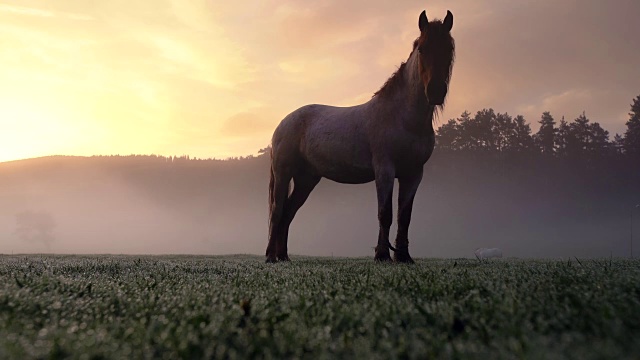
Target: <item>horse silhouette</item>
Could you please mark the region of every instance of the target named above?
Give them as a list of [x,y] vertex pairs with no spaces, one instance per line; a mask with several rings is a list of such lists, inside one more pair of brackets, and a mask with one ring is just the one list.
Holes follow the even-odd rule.
[[[429,21],[424,10],[419,17],[420,36],[414,41],[410,56],[374,95],[367,103],[349,107],[339,107],[315,104],[303,106],[286,116],[275,129],[271,144],[271,163],[269,189],[269,235],[266,257],[267,262],[288,261],[288,234],[291,221],[322,177],[341,183],[358,184],[375,181],[378,204],[379,236],[375,252],[375,261],[391,261],[390,250],[394,250],[394,261],[413,263],[408,250],[408,232],[414,198],[423,176],[423,167],[432,154],[435,143],[433,124],[434,113],[442,109],[447,93],[453,65],[455,50],[454,41],[450,33],[453,25],[453,15],[449,10],[444,20]],[[399,183],[398,208],[398,230],[394,248],[389,241],[389,233],[392,222],[392,197],[395,178]]]

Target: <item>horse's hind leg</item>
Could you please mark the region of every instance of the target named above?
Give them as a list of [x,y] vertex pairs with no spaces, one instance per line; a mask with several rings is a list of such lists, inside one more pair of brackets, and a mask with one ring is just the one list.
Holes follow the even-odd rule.
[[301,173],[293,177],[294,186],[293,191],[285,203],[283,215],[281,220],[280,235],[277,237],[276,252],[277,259],[281,261],[288,261],[288,235],[290,225],[299,209],[306,201],[312,191],[319,182],[321,177],[306,173]]
[[280,240],[278,239],[281,235],[282,221],[282,217],[289,190],[289,186],[292,176],[284,169],[277,169],[272,165],[271,181],[270,185],[271,189],[270,204],[269,235],[268,245],[266,251],[266,262],[277,262],[277,247]]

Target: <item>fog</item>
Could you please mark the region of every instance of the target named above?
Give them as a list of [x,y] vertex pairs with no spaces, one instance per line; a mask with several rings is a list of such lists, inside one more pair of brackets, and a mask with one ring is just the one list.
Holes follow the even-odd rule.
[[[267,242],[268,156],[223,161],[141,156],[126,157],[52,157],[0,163],[0,253],[121,254],[264,254]],[[638,175],[625,163],[610,165],[604,170],[601,164],[580,165],[570,169],[562,164],[530,161],[526,168],[505,160],[488,161],[436,153],[425,169],[425,177],[416,197],[410,230],[410,249],[414,257],[473,257],[477,247],[499,247],[506,257],[547,258],[629,256],[632,202],[640,196]],[[289,249],[292,255],[337,256],[373,256],[378,234],[376,197],[374,184],[342,185],[323,179],[299,212],[291,227]],[[640,236],[640,210],[635,210],[636,241]]]

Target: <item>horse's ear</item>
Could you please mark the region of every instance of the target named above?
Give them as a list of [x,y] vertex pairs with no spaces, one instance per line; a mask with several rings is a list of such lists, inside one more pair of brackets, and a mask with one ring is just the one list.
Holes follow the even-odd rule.
[[424,11],[420,14],[419,19],[419,27],[420,31],[424,33],[427,29],[428,24],[428,20],[426,15],[426,11]]
[[444,27],[448,30],[446,31],[451,31],[453,24],[453,16],[451,12],[447,10],[447,14],[443,22]]

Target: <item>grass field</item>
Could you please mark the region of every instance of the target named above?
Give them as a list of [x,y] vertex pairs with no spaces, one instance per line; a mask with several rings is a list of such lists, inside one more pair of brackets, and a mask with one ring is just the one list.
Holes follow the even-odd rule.
[[337,259],[294,257],[291,263],[264,264],[262,257],[240,256],[213,257],[53,256],[0,256],[0,358],[381,358],[524,358],[543,359],[566,358],[638,358],[640,354],[640,260],[503,260],[483,262],[467,259],[448,260],[418,259],[416,265],[376,264],[370,259]]

